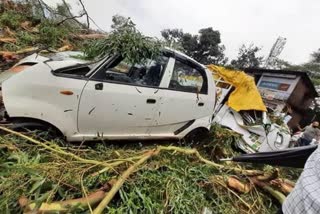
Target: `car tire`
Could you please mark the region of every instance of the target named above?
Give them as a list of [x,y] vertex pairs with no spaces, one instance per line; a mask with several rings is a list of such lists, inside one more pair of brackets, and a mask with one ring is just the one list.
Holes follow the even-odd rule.
[[0,106],[0,122],[3,121],[4,121],[5,117],[5,110],[4,106]]
[[193,145],[202,143],[203,141],[209,137],[209,131],[204,128],[200,128],[193,130],[186,135],[183,139],[184,142],[188,145]]
[[59,138],[63,138],[62,137],[61,133],[53,127],[43,124],[39,122],[23,122],[15,121],[8,127],[11,129],[18,132],[34,132],[35,136],[35,138],[42,140],[51,140]]

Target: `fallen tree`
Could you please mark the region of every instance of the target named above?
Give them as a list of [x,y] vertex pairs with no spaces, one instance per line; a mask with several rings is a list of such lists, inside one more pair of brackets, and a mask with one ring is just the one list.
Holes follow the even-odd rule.
[[[54,211],[67,212],[77,209],[93,210],[94,214],[102,213],[105,208],[110,209],[109,204],[114,200],[119,200],[114,198],[123,187],[124,184],[132,179],[138,171],[147,167],[155,161],[160,162],[172,157],[176,160],[183,155],[199,166],[203,165],[223,175],[217,177],[210,173],[206,179],[206,183],[218,184],[229,190],[243,204],[247,205],[250,203],[237,194],[247,195],[254,194],[255,187],[261,188],[261,190],[270,194],[282,203],[289,189],[284,187],[285,183],[284,180],[279,179],[279,169],[274,169],[271,171],[244,169],[239,165],[223,165],[207,159],[203,157],[197,149],[188,148],[173,146],[159,146],[135,152],[124,157],[116,150],[113,151],[115,155],[122,158],[111,158],[100,160],[91,159],[82,157],[76,153],[83,154],[80,148],[73,150],[61,147],[50,142],[36,140],[32,137],[11,130],[0,126],[0,130],[11,134],[25,140],[25,143],[31,142],[43,153],[49,153],[50,157],[54,157],[53,165],[61,163],[75,165],[77,170],[82,171],[79,183],[83,182],[83,174],[88,173],[87,179],[93,179],[107,173],[111,174],[116,173],[117,177],[111,176],[114,178],[109,177],[109,184],[111,179],[112,187],[109,185],[107,189],[101,187],[90,194],[86,193],[85,186],[81,187],[84,197],[77,199],[70,199],[62,201],[43,202],[39,203],[31,201],[24,197],[20,198],[20,206],[26,211],[35,211],[43,213],[49,213]],[[17,144],[12,144],[6,141],[2,141],[4,146],[3,148],[15,153],[20,150]],[[108,178],[105,179],[102,183],[108,183]],[[155,167],[165,167],[162,162],[161,166]],[[232,176],[236,173],[239,177]],[[59,178],[57,182],[62,182]],[[198,185],[202,182],[197,181]],[[67,167],[66,170],[72,170]],[[98,205],[94,210],[92,208]],[[224,180],[224,176],[228,177]],[[168,166],[170,170],[170,163]]]
[[107,36],[104,32],[93,30],[89,28],[89,24],[86,25],[77,20],[83,16],[89,17],[89,15],[82,4],[84,12],[79,15],[74,15],[71,11],[70,6],[64,1],[63,1],[55,7],[50,7],[43,0],[35,1],[13,1],[9,0],[0,2],[0,71],[8,69],[19,60],[32,53],[44,50],[57,51],[83,50],[90,41],[102,39]]

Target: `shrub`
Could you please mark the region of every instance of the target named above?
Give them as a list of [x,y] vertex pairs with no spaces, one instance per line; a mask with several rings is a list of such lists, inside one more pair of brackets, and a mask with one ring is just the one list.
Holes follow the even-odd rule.
[[7,11],[0,15],[0,26],[4,27],[5,26],[9,27],[10,29],[14,29],[14,30],[19,28],[20,24],[23,19],[22,15],[13,11]]

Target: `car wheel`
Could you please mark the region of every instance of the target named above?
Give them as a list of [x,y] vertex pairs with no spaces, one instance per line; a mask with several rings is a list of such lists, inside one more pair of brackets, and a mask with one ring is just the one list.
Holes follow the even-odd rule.
[[193,130],[184,137],[183,140],[187,145],[194,145],[202,143],[203,141],[209,137],[209,131],[203,128],[201,128]]
[[31,134],[35,139],[44,140],[51,140],[59,138],[62,138],[61,134],[53,127],[48,126],[37,122],[15,122],[8,128],[10,128],[15,131],[20,132],[24,132],[30,135]]
[[5,120],[5,108],[3,105],[2,107],[0,103],[0,122]]

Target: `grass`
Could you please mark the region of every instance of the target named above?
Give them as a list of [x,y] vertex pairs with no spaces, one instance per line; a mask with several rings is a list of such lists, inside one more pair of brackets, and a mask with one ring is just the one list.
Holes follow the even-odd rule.
[[[230,172],[225,172],[202,163],[192,156],[167,151],[153,158],[145,164],[127,180],[109,206],[107,212],[112,213],[199,213],[203,208],[208,208],[215,213],[273,213],[277,210],[279,205],[269,195],[258,189],[253,190],[247,194],[236,193],[219,182],[212,182],[211,177],[219,175],[226,177],[234,174]],[[21,213],[22,211],[18,204],[19,197],[25,196],[39,205],[43,202],[57,201],[75,198],[84,197],[84,192],[89,193],[100,188],[107,182],[118,177],[120,173],[127,169],[130,163],[121,164],[113,169],[100,173],[96,173],[105,167],[82,163],[65,155],[58,154],[41,146],[32,144],[16,136],[10,135],[1,135],[0,140],[0,196],[0,210],[10,213]],[[95,143],[79,145],[75,144],[67,144],[62,141],[56,140],[45,145],[71,153],[82,158],[103,161],[108,161],[141,155],[145,151],[155,147],[155,143]],[[235,137],[232,133],[219,127],[214,127],[215,131],[210,138],[210,143],[191,145],[180,145],[181,148],[197,147],[203,156],[212,159],[218,158],[212,153],[213,147],[218,155],[231,155],[230,145]],[[88,211],[76,209],[72,213],[85,213]],[[281,169],[281,173],[287,177],[286,169]],[[299,175],[291,173],[290,179],[295,178]],[[170,141],[161,144],[171,144]],[[240,166],[233,163],[230,163],[235,166]],[[249,164],[245,167],[251,168]]]

